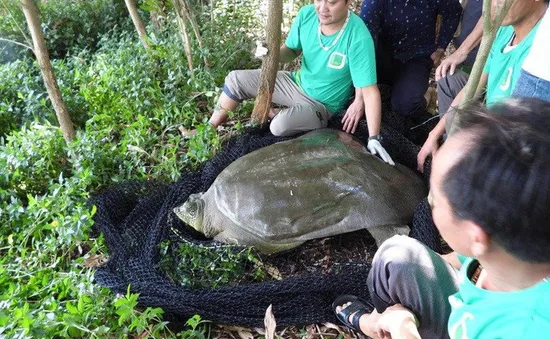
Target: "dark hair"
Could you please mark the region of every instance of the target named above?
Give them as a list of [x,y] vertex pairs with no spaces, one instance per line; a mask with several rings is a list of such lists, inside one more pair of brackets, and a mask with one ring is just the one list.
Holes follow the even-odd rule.
[[491,238],[510,253],[524,261],[540,263],[550,262],[550,103],[535,98],[510,98],[487,109],[478,105],[469,107],[462,111],[457,133],[470,132],[473,137],[466,153],[445,175],[442,187],[457,218],[471,220],[480,225]]

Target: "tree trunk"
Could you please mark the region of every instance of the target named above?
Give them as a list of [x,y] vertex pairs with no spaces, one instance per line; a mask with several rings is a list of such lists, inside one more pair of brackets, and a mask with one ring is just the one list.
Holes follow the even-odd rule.
[[21,0],[20,3],[28,25],[33,41],[33,51],[38,61],[48,94],[53,106],[65,140],[68,143],[75,139],[75,130],[68,111],[62,99],[61,94],[52,67],[46,45],[41,28],[41,22],[37,8],[32,0]]
[[184,50],[187,58],[188,64],[189,69],[191,73],[192,76],[194,71],[192,56],[192,52],[186,25],[184,19],[182,19],[178,14],[177,19],[177,20],[181,37],[184,45]]
[[[489,54],[497,32],[500,27],[503,20],[514,1],[515,0],[506,0],[502,6],[497,7],[496,11],[495,19],[492,19],[491,14],[491,0],[484,0],[483,5],[483,34],[479,50],[467,83],[463,90],[464,94],[460,107],[462,108],[470,103],[482,93],[483,89],[479,87],[480,83],[480,79],[483,72],[483,69]],[[460,120],[460,109],[455,114],[450,127],[448,130],[449,136],[455,132]]]
[[143,23],[138,13],[136,5],[135,0],[125,0],[125,3],[127,7],[130,14],[132,20],[135,26],[140,40],[143,46],[147,49],[150,47],[147,41],[147,34]]
[[282,6],[282,0],[269,0],[268,5],[268,14],[266,30],[267,43],[269,52],[263,60],[259,82],[259,88],[252,115],[252,118],[262,124],[267,118],[271,107],[272,95],[274,89],[279,63],[279,56],[281,40]]
[[[186,0],[174,0],[173,4],[176,11],[176,15],[182,20],[184,24],[183,26],[186,27],[186,23],[190,24],[195,36],[200,49],[204,50],[203,42],[199,27],[192,13],[191,7],[189,5]],[[204,55],[203,58],[204,64],[207,69],[211,67],[208,59]],[[188,36],[186,31],[186,33],[184,33]]]

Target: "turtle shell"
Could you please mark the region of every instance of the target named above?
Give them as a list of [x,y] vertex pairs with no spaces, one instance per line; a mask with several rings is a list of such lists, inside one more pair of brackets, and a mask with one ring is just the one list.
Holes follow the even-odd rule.
[[254,246],[263,252],[270,253],[292,248],[308,240],[354,231],[367,228],[387,237],[400,232],[395,226],[405,225],[411,222],[416,207],[427,193],[424,183],[416,173],[401,164],[391,166],[369,153],[359,141],[347,133],[330,129],[314,130],[298,138],[272,145],[250,153],[236,160],[225,169],[205,193],[194,195],[175,211],[180,218],[207,236],[223,242]]

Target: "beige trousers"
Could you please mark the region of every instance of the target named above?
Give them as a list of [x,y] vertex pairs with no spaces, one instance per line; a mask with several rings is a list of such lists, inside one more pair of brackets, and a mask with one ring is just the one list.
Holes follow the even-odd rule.
[[[278,71],[275,86],[272,98],[272,102],[278,105],[284,106],[273,119],[270,126],[271,132],[277,136],[290,136],[302,132],[326,127],[331,116],[331,112],[329,112],[323,104],[306,95],[298,85],[293,81],[289,72]],[[236,70],[229,73],[225,80],[224,93],[234,100],[239,102],[253,98],[258,94],[260,70]]]

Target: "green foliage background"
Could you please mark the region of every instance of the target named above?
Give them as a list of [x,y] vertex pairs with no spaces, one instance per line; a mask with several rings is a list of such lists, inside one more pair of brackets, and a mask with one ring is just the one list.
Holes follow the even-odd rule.
[[[77,130],[77,139],[68,145],[64,142],[32,52],[12,42],[31,45],[25,22],[17,0],[0,0],[0,56],[0,226],[0,337],[180,337],[205,336],[204,323],[199,317],[190,318],[184,331],[173,331],[162,319],[162,310],[138,308],[136,294],[116,295],[94,283],[92,264],[108,256],[101,236],[91,236],[95,207],[86,204],[90,196],[103,188],[125,180],[139,179],[177,180],[183,170],[196,167],[209,158],[221,145],[220,137],[206,123],[225,76],[231,69],[256,67],[260,64],[249,56],[262,26],[261,1],[191,2],[203,34],[205,48],[200,50],[196,41],[192,41],[195,70],[193,74],[188,69],[173,11],[168,1],[161,28],[151,25],[146,26],[152,47],[148,52],[141,45],[122,0],[51,0],[38,2],[45,36],[60,89]],[[230,272],[211,277],[214,284],[226,283],[242,269],[232,261],[255,262],[250,252],[226,253],[231,260],[221,260],[220,269]],[[185,248],[180,254],[197,261],[189,270],[208,260],[204,253]],[[158,10],[157,1],[141,1],[141,17],[147,22],[151,10]],[[180,125],[197,128],[199,133],[189,140],[183,140],[177,129]],[[286,4],[286,15],[292,17],[301,3]],[[235,117],[248,115],[251,106],[244,105]],[[202,66],[203,55],[211,61],[212,67],[208,70]],[[254,279],[262,279],[262,272],[257,271]],[[184,272],[186,268],[179,263],[178,270]]]

